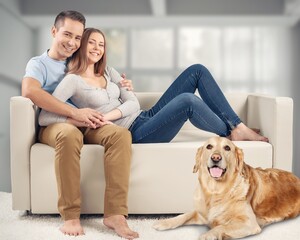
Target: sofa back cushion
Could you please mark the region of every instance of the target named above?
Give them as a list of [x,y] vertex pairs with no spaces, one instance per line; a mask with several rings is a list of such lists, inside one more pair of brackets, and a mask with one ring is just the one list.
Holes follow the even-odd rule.
[[[244,93],[227,93],[225,95],[228,101],[234,110],[246,125],[246,121],[247,117],[246,112],[247,114],[247,98],[248,94]],[[150,109],[154,104],[158,101],[162,94],[161,92],[136,92],[136,95],[139,100],[141,108],[141,109],[146,110]],[[182,130],[196,130],[196,129],[188,120],[183,127]]]

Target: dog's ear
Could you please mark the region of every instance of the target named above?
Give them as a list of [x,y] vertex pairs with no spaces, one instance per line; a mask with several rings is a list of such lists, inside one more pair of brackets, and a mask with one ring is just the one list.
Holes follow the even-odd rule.
[[203,147],[199,147],[201,148],[198,148],[197,153],[195,158],[196,162],[193,169],[193,173],[194,173],[198,172],[200,165],[200,161],[202,153]]
[[236,146],[235,152],[237,164],[237,170],[240,172],[242,170],[244,161],[244,155],[243,150],[237,147]]

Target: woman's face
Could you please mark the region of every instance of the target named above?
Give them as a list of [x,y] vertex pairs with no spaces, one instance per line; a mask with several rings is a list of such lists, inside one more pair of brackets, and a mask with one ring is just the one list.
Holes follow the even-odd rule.
[[88,40],[87,47],[87,57],[89,64],[94,64],[98,62],[102,57],[104,53],[105,49],[104,48],[104,40],[103,36],[99,33],[95,32],[92,32]]

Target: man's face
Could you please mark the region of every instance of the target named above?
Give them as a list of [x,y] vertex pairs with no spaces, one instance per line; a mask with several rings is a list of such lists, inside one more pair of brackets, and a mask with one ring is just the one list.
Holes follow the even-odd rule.
[[82,23],[66,18],[64,22],[57,28],[53,27],[52,30],[52,34],[54,38],[52,48],[53,46],[55,56],[54,57],[55,59],[60,60],[64,60],[72,56],[72,55],[80,46],[81,39],[84,29],[84,27]]

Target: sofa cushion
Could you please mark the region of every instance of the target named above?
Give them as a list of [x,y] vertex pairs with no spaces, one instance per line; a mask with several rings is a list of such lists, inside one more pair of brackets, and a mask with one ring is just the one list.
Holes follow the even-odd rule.
[[[189,211],[192,207],[192,197],[197,181],[197,176],[192,173],[197,150],[208,137],[202,132],[185,130],[180,132],[171,143],[149,144],[133,144],[133,152],[131,168],[130,186],[128,204],[130,213],[175,213]],[[33,213],[57,213],[57,194],[54,167],[55,152],[53,148],[41,143],[35,143],[31,149],[30,165],[31,171],[31,207]],[[81,159],[81,173],[82,213],[103,213],[103,206],[102,202],[104,194],[105,182],[103,167],[103,158],[104,150],[102,146],[85,144],[82,150]],[[238,141],[234,143],[239,147],[242,148],[245,154],[245,161],[252,166],[265,168],[272,167],[272,148],[271,144],[263,142]],[[152,198],[164,198],[173,199],[172,202],[162,200],[160,206]],[[182,192],[185,196],[178,197]]]

